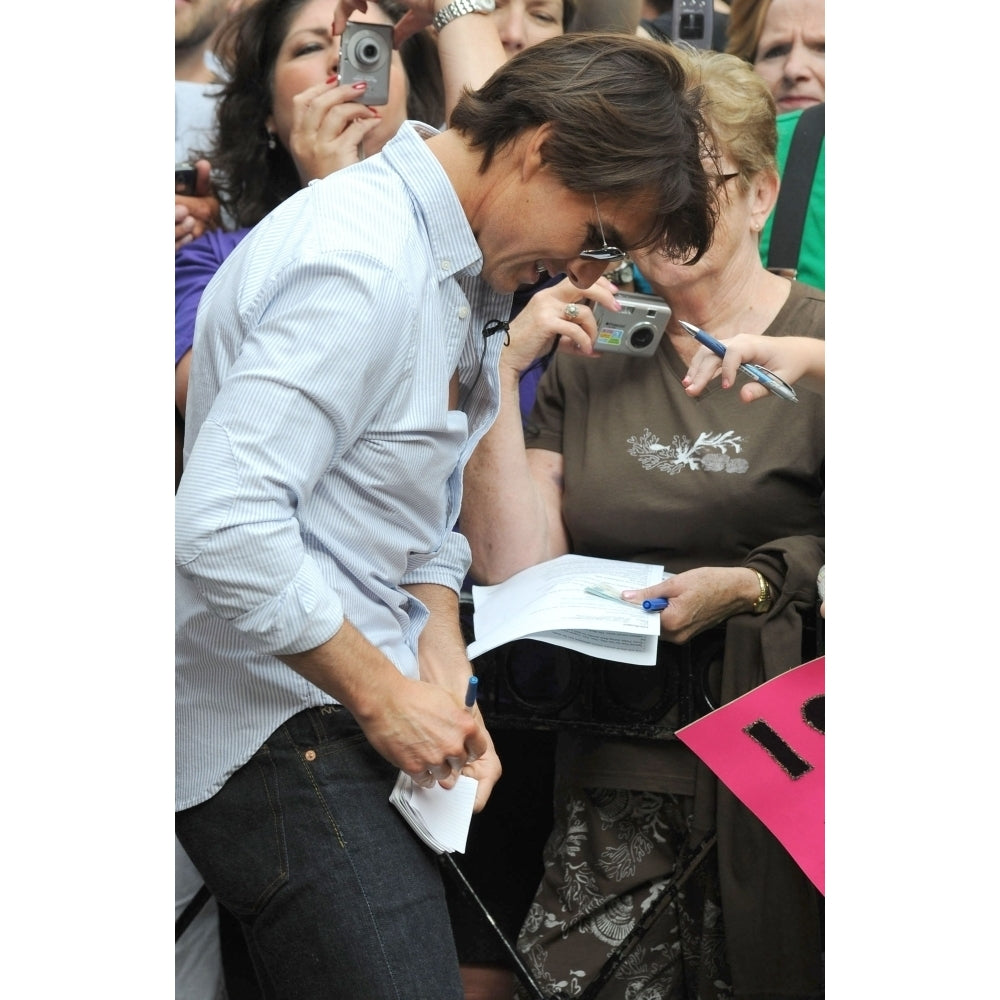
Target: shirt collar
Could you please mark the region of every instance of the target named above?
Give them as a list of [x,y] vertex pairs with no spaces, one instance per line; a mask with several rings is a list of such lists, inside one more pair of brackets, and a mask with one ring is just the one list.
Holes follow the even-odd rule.
[[425,144],[426,139],[438,134],[440,130],[421,122],[410,120],[403,124],[392,139],[383,146],[382,154],[388,164],[400,177],[401,181],[411,194],[417,211],[427,230],[432,253],[439,264],[441,279],[456,275],[478,275],[483,267],[482,254],[457,195],[444,169]]

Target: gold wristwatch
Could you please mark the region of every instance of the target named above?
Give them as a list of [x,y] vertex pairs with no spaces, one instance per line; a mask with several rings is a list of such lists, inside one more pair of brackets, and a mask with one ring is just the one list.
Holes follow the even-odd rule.
[[453,20],[463,15],[475,13],[482,13],[487,14],[493,12],[495,8],[495,0],[455,0],[443,8],[433,17],[432,26],[438,31]]
[[758,578],[759,590],[759,596],[757,600],[753,605],[751,610],[753,614],[762,614],[771,610],[773,603],[772,595],[769,583],[762,573],[757,570],[753,570]]

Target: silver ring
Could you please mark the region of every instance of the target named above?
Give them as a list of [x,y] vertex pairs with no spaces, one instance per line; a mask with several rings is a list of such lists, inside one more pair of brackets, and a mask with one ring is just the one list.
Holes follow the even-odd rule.
[[564,315],[570,319],[575,319],[579,314],[579,308],[574,302],[569,304],[564,307]]

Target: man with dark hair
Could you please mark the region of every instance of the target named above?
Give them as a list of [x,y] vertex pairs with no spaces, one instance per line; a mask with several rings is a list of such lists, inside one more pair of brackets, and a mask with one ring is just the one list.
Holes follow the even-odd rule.
[[[703,123],[670,48],[631,35],[563,35],[525,50],[460,99],[445,132],[416,123],[403,127],[378,155],[310,184],[264,218],[231,254],[206,290],[199,310],[188,391],[184,473],[176,497],[177,690],[177,832],[217,900],[242,920],[264,993],[275,1000],[461,1000],[462,988],[438,866],[388,801],[400,770],[419,785],[453,787],[461,774],[478,779],[476,808],[481,810],[502,770],[479,712],[463,702],[471,671],[459,623],[458,594],[470,562],[468,542],[455,530],[464,465],[499,410],[498,362],[513,291],[547,269],[615,306],[609,283],[594,285],[611,261],[640,246],[660,246],[675,256],[699,258],[711,240],[715,212],[701,159]],[[473,10],[464,2],[435,2],[441,32]]]

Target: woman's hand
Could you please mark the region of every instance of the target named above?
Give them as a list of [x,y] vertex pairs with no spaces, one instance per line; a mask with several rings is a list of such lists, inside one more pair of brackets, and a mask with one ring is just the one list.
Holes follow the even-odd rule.
[[[409,8],[394,27],[393,44],[396,49],[409,37],[430,25],[436,12],[434,0],[399,0],[402,4]],[[366,12],[368,5],[366,0],[337,0],[334,11],[332,34],[342,35],[350,14],[356,11]]]
[[[748,363],[761,365],[791,384],[801,381],[808,389],[823,393],[825,381],[825,341],[808,337],[775,337],[759,335],[739,334],[724,342],[726,349],[725,357],[721,359],[705,346],[700,347],[694,356],[682,384],[690,396],[698,396],[712,379],[721,375],[723,389],[728,389],[734,384],[740,364]],[[743,401],[748,402],[768,397],[770,392],[757,382],[749,382],[741,387],[740,396]]]
[[289,150],[298,171],[302,185],[359,161],[359,147],[366,135],[379,125],[382,119],[375,109],[356,101],[358,92],[350,86],[335,86],[335,77],[326,83],[312,86],[294,97],[292,124],[288,142]]
[[746,567],[701,567],[678,574],[656,585],[639,590],[623,592],[623,599],[640,604],[645,598],[666,597],[669,601],[668,607],[660,612],[661,634],[667,640],[678,644],[686,642],[696,635],[736,614],[750,611],[760,595],[759,582],[754,571]]
[[195,162],[196,176],[195,193],[191,195],[175,195],[175,252],[185,245],[209,230],[217,229],[221,223],[221,215],[219,201],[211,194],[210,165],[207,160],[202,159]]
[[566,352],[598,357],[592,346],[598,333],[593,311],[583,300],[598,301],[612,311],[618,311],[622,308],[614,297],[615,286],[603,277],[582,291],[567,278],[553,286],[541,289],[533,294],[526,305],[510,325],[510,343],[503,351],[501,363],[521,372],[525,370],[537,359],[552,349],[554,337],[560,337],[558,349]]

